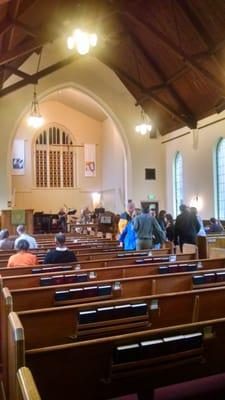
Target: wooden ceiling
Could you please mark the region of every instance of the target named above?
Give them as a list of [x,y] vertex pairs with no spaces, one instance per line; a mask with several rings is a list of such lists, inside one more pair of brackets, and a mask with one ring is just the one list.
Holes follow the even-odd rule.
[[[19,68],[33,52],[39,53],[42,47],[60,37],[69,35],[72,29],[78,26],[99,32],[100,40],[99,46],[92,54],[113,70],[136,99],[137,104],[141,105],[153,120],[162,135],[185,125],[191,128],[195,128],[198,120],[215,112],[225,108],[225,0],[56,0],[0,0],[0,98],[29,84],[37,83],[43,77],[72,62],[78,57],[75,52],[57,63],[32,74],[23,71]],[[19,81],[6,87],[5,82],[12,75],[19,77]]]

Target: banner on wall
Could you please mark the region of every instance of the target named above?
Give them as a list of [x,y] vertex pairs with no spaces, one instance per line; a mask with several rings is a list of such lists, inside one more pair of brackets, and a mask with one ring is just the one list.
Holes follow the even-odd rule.
[[24,140],[19,139],[15,139],[17,140],[14,140],[12,150],[12,175],[24,175],[25,171],[24,166],[25,168],[25,159],[24,144]]
[[96,175],[96,145],[94,144],[85,144],[84,147],[84,153],[85,171],[85,177],[95,177]]

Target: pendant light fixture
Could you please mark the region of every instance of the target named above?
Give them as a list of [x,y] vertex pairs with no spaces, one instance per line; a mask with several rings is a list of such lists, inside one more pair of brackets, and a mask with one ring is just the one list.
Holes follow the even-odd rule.
[[67,38],[67,45],[68,49],[72,50],[75,46],[77,51],[77,52],[82,55],[88,54],[91,48],[91,47],[95,47],[97,45],[97,41],[98,39],[96,34],[92,33],[90,34],[79,29],[76,29],[73,33],[73,35]]
[[[39,105],[37,98],[36,88],[36,84],[34,84],[33,95],[33,99],[31,105],[31,109],[30,114],[27,121],[28,125],[29,126],[35,129],[36,129],[42,126],[44,122],[44,118],[41,115]],[[40,52],[38,61],[37,72],[38,72],[40,64],[41,54],[41,52]]]
[[151,132],[152,128],[151,122],[150,119],[146,113],[144,111],[142,107],[141,110],[141,116],[140,123],[135,126],[135,131],[140,134],[143,135],[149,134]]

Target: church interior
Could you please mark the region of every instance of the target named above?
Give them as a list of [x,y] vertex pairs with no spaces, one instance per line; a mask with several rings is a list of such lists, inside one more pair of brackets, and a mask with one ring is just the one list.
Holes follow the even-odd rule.
[[[0,0],[0,270],[1,292],[0,327],[0,400],[55,400],[62,399],[91,400],[132,400],[225,399],[225,391],[225,240],[225,1],[218,0]],[[128,211],[130,203],[136,211],[147,204],[154,219],[162,209],[176,222],[182,205],[195,209],[206,229],[194,242],[178,242],[166,239],[158,247],[123,249],[119,234],[118,222]],[[16,264],[16,268],[9,268],[8,259],[16,254],[17,248],[1,249],[1,234],[6,229],[13,241],[22,225],[38,244],[31,253],[37,257],[33,267]],[[76,259],[62,266],[44,262],[47,251],[66,247],[57,236],[60,230],[66,237],[67,250],[74,252]],[[219,233],[209,229],[214,219],[222,229]]]

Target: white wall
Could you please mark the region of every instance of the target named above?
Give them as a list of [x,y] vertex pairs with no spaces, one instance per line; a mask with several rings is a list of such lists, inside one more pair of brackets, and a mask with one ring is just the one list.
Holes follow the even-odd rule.
[[45,120],[46,126],[56,123],[65,128],[73,137],[75,144],[82,145],[85,143],[92,143],[96,144],[96,162],[97,168],[96,173],[96,177],[90,178],[84,176],[84,147],[76,147],[76,176],[77,186],[75,189],[71,188],[67,189],[43,188],[39,189],[35,187],[34,170],[34,159],[33,146],[36,135],[41,132],[43,128],[36,131],[26,125],[27,115],[22,119],[16,131],[15,139],[25,139],[25,176],[12,176],[12,186],[16,193],[15,200],[15,204],[16,208],[33,208],[36,210],[48,212],[55,212],[65,204],[70,208],[75,208],[79,210],[85,206],[92,207],[92,200],[91,193],[98,191],[101,187],[101,181],[102,164],[101,159],[102,123],[61,103],[53,101],[47,101],[42,103],[41,108],[41,112]]
[[[135,100],[127,90],[116,75],[112,71],[99,61],[91,57],[78,58],[79,59],[72,64],[65,67],[41,79],[38,85],[38,94],[41,100],[49,93],[61,88],[68,87],[73,87],[89,95],[97,101],[111,117],[119,130],[126,154],[127,162],[127,197],[135,199],[136,202],[147,198],[148,193],[154,193],[163,208],[164,190],[163,159],[161,150],[160,141],[149,140],[148,138],[140,137],[133,129],[140,117],[139,112],[135,106]],[[21,120],[29,110],[32,97],[32,86],[26,86],[26,87],[10,94],[0,100],[0,115],[1,125],[0,132],[1,136],[0,157],[0,209],[7,209],[7,203],[11,198],[12,185],[11,187],[10,166],[11,144]],[[52,60],[56,60],[57,51],[61,52],[62,44],[57,48],[51,44],[44,52],[42,59],[45,63],[46,58],[49,66]],[[157,171],[157,182],[144,181],[144,169],[147,167],[156,167]],[[25,64],[29,67],[25,70],[29,72],[29,68],[35,68],[31,60],[29,65],[29,61]]]
[[102,198],[104,206],[109,210],[120,212],[124,209],[125,205],[125,152],[121,138],[117,130],[109,117],[103,123],[102,150]]
[[[184,202],[189,205],[192,198],[197,195],[202,198],[203,204],[200,214],[205,220],[215,215],[214,176],[214,157],[216,145],[221,137],[225,137],[225,112],[218,115],[214,115],[203,120],[199,121],[198,142],[198,149],[193,149],[193,134],[187,127],[174,132],[166,137],[162,138],[162,143],[171,139],[173,140],[161,145],[165,148],[165,155],[166,167],[165,171],[166,181],[166,209],[173,214],[174,209],[173,194],[173,162],[176,152],[179,151],[183,157],[184,191]],[[181,136],[186,133],[188,135]]]

